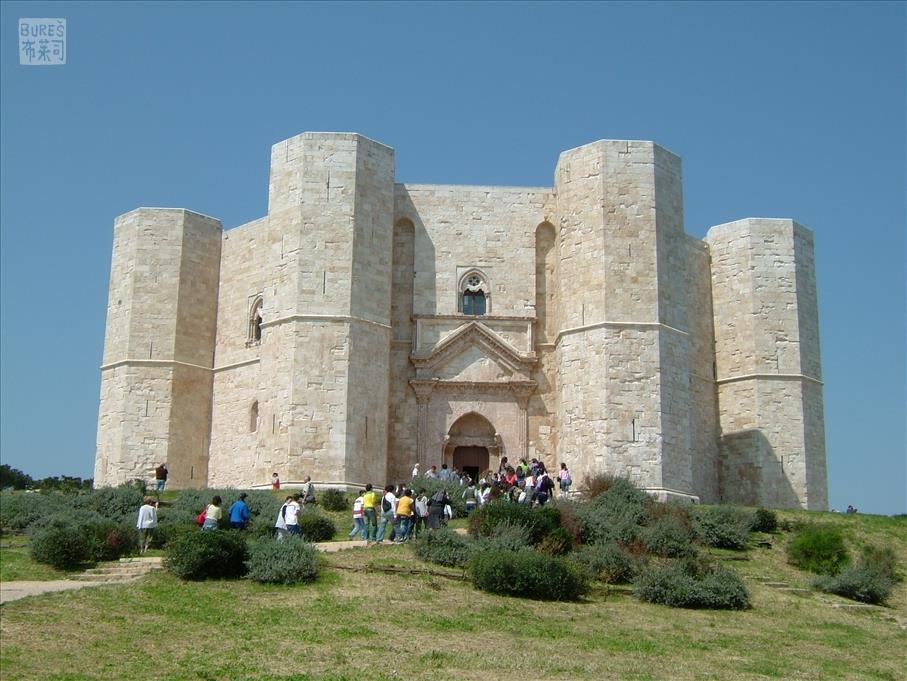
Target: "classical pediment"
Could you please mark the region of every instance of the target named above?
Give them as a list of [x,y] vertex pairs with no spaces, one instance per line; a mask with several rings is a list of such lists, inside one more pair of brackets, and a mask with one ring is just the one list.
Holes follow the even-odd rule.
[[536,356],[519,353],[512,345],[486,326],[476,321],[471,321],[450,334],[425,354],[411,354],[411,360],[416,367],[418,378],[438,378],[442,380],[473,382],[490,382],[528,379],[536,362]]

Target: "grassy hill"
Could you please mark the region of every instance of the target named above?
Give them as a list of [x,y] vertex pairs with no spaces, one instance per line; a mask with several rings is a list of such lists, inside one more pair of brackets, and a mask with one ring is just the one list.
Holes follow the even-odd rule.
[[[49,594],[4,604],[0,610],[0,675],[5,680],[132,679],[298,681],[381,681],[389,679],[738,679],[907,679],[907,583],[898,584],[886,607],[865,606],[809,589],[810,576],[785,563],[784,545],[790,534],[757,536],[771,541],[771,549],[755,545],[744,553],[713,551],[744,577],[754,606],[746,611],[681,610],[638,602],[626,589],[597,585],[585,600],[576,603],[538,602],[497,596],[476,591],[455,572],[420,563],[407,545],[361,548],[324,555],[325,567],[315,584],[292,587],[265,586],[244,581],[189,583],[160,572],[135,583]],[[867,542],[890,546],[898,553],[902,575],[907,564],[907,518],[784,511],[779,519],[830,522],[841,526],[853,550]],[[450,576],[382,572],[383,566],[442,572]],[[20,548],[0,551],[2,562],[18,550],[16,574],[28,573]]]

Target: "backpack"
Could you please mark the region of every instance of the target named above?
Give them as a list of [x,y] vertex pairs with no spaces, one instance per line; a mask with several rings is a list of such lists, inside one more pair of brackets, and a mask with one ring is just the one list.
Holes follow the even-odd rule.
[[382,511],[387,512],[391,511],[392,507],[392,505],[390,501],[385,497],[382,498]]
[[198,514],[195,520],[196,524],[203,526],[206,519],[207,506]]

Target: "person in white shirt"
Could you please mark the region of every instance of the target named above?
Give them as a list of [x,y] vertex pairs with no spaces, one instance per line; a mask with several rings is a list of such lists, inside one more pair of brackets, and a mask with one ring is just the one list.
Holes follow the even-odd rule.
[[276,530],[278,542],[279,541],[283,540],[289,533],[286,522],[286,510],[289,504],[294,498],[290,495],[285,497],[285,501],[278,512],[276,521],[274,526]]
[[393,492],[394,486],[388,484],[385,488],[385,494],[381,501],[380,520],[376,542],[380,544],[383,540],[388,523],[393,530],[397,503],[397,499]]
[[153,498],[149,497],[144,499],[144,503],[139,509],[136,526],[139,532],[139,541],[141,549],[141,553],[145,553],[149,548],[154,530],[157,526],[157,503]]
[[284,517],[287,531],[291,535],[301,535],[301,530],[298,521],[298,517],[300,510],[299,500],[301,495],[296,492],[287,503]]
[[367,540],[367,533],[364,521],[364,511],[363,507],[364,503],[363,492],[361,492],[354,502],[352,507],[353,527],[348,536],[348,540],[354,540],[357,534],[361,534],[363,540]]
[[414,478],[418,477],[420,474],[420,465],[417,461],[417,463],[415,463],[413,468],[411,477]]

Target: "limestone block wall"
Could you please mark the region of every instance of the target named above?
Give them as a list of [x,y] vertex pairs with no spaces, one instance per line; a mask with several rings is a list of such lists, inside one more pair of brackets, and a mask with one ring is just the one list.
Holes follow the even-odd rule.
[[203,486],[206,482],[211,406],[211,390],[222,227],[217,220],[181,209],[140,208],[116,219],[102,382],[95,477],[99,485],[117,484],[136,477],[148,479],[157,465],[166,460],[175,486]]
[[556,173],[560,246],[558,311],[560,322],[557,383],[559,390],[558,425],[562,458],[572,467],[585,471],[626,474],[647,489],[692,494],[691,452],[689,438],[689,343],[685,309],[669,311],[668,306],[686,306],[688,294],[680,190],[679,158],[649,142],[601,141],[561,153]]
[[487,276],[492,289],[487,313],[493,315],[533,316],[535,308],[535,230],[544,219],[546,206],[550,205],[551,192],[550,188],[536,188],[406,184],[397,186],[397,217],[410,219],[415,228],[415,273],[413,310],[416,315],[457,315],[459,305],[458,276],[466,268],[477,266]]
[[827,491],[818,350],[817,317],[811,233],[791,220],[749,219],[712,227],[706,238],[712,254],[712,294],[714,307],[722,485],[722,497],[725,501],[821,509],[827,505]]

